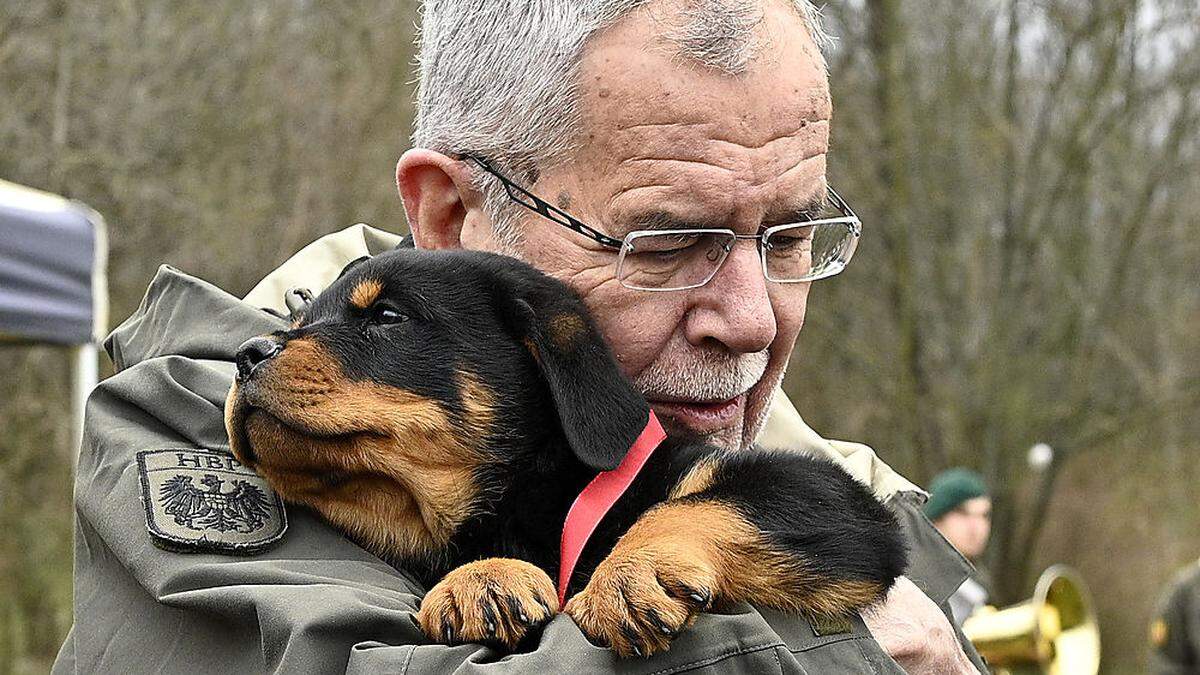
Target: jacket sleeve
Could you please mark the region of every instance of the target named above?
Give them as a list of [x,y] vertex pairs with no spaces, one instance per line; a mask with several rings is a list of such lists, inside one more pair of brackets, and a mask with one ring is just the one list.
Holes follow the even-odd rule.
[[914,491],[899,491],[886,502],[897,517],[905,533],[909,546],[909,566],[905,573],[945,614],[964,652],[975,667],[984,673],[989,672],[984,661],[955,620],[950,604],[950,598],[972,572],[973,567],[937,530],[922,511],[923,496]]

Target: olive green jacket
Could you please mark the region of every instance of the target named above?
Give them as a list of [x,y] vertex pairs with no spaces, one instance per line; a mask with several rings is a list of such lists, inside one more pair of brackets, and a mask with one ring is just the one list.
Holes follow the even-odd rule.
[[[548,625],[535,651],[507,656],[477,644],[452,647],[427,644],[411,618],[426,590],[404,573],[373,557],[303,508],[287,507],[288,531],[274,547],[252,556],[169,551],[156,547],[149,535],[136,454],[143,451],[187,449],[229,452],[223,424],[223,404],[234,373],[233,354],[244,339],[280,328],[284,322],[258,307],[282,307],[281,290],[294,285],[322,289],[349,260],[395,246],[396,236],[358,226],[310,246],[270,276],[244,302],[200,280],[164,266],[150,285],[142,305],[105,342],[117,373],[100,384],[90,397],[76,481],[74,625],[62,647],[52,672],[354,672],[358,673],[587,672],[654,673],[696,672],[879,673],[901,672],[856,617],[848,631],[822,634],[798,617],[743,605],[726,614],[705,614],[676,640],[669,652],[646,659],[617,659],[609,650],[590,645],[568,616],[559,616]],[[826,441],[810,430],[781,395],[764,442],[824,453],[871,487],[897,512],[910,538],[913,559],[907,575],[942,607],[970,569],[920,513],[923,493],[889,469],[866,446]]]
[[1155,619],[1150,629],[1151,653],[1151,673],[1158,675],[1195,675],[1200,672],[1200,561],[1179,573],[1170,585],[1160,601]]

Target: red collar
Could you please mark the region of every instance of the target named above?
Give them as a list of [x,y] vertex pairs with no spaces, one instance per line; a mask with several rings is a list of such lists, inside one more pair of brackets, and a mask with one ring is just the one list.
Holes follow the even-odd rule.
[[599,473],[582,491],[571,506],[564,523],[560,549],[560,563],[558,585],[559,603],[564,605],[567,587],[581,552],[601,520],[631,484],[653,452],[666,436],[652,409],[645,427],[616,469]]

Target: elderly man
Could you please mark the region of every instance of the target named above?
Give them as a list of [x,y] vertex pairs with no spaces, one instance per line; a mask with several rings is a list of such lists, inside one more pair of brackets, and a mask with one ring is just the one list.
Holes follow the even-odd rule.
[[[920,514],[920,492],[859,445],[826,441],[807,429],[778,389],[804,318],[810,281],[839,272],[859,236],[855,217],[824,181],[831,109],[816,14],[805,0],[626,0],[475,2],[428,0],[424,10],[416,147],[401,158],[396,177],[417,247],[476,248],[513,254],[572,285],[590,306],[625,371],[670,428],[698,433],[730,449],[749,449],[753,441],[807,450],[840,462],[893,507],[910,538],[912,565],[884,603],[863,619],[828,625],[750,607],[703,617],[662,655],[622,661],[586,640],[565,615],[551,622],[534,651],[506,657],[477,645],[427,645],[411,620],[424,589],[300,509],[273,512],[279,526],[263,537],[213,531],[198,540],[161,518],[153,473],[209,467],[251,480],[226,460],[220,408],[232,376],[232,356],[242,339],[282,325],[257,307],[284,309],[283,292],[290,287],[322,288],[351,259],[395,246],[398,238],[360,226],[313,244],[263,281],[243,302],[166,267],[155,278],[140,309],[107,343],[119,372],[92,396],[77,488],[76,621],[55,669],[112,670],[439,672],[484,670],[566,672],[676,672],[701,668],[724,672],[970,672],[982,664],[945,617],[945,603],[969,569]],[[706,241],[685,278],[655,276],[630,251],[678,254],[679,242]],[[804,273],[770,264],[770,249],[811,244],[816,265]],[[829,218],[809,243],[786,226]]]

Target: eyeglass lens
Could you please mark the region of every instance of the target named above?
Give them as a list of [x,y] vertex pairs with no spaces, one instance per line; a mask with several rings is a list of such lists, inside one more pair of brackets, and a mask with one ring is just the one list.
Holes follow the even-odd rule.
[[[681,290],[704,285],[714,276],[731,251],[737,240],[730,231],[676,231],[666,232],[638,231],[626,237],[618,265],[618,280],[627,287],[640,290]],[[856,242],[856,231],[849,222],[833,221],[789,226],[771,230],[762,248],[764,272],[769,280],[780,282],[798,282],[830,276],[840,271],[848,261]]]
[[673,232],[667,233],[633,232],[626,238],[618,268],[618,277],[622,284],[630,288],[645,290],[669,290],[690,288],[705,284],[715,273],[728,254],[736,240],[730,232]]

